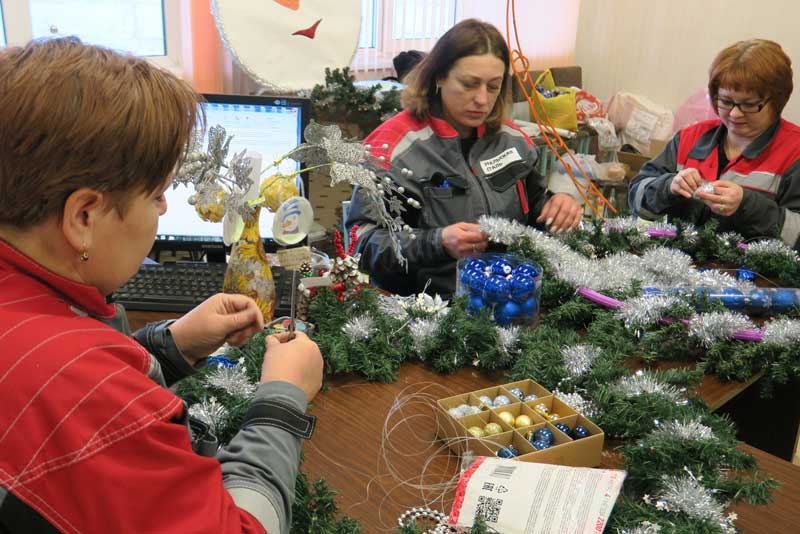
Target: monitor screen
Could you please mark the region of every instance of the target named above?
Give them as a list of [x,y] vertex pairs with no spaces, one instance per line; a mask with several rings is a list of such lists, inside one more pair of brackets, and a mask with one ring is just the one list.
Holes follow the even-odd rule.
[[[304,98],[288,98],[284,96],[243,96],[206,94],[203,105],[206,116],[206,129],[221,124],[232,137],[228,157],[245,149],[261,153],[262,169],[303,141],[303,132],[309,120],[310,110],[309,100]],[[188,202],[188,198],[193,194],[193,187],[180,186],[166,190],[168,210],[160,218],[154,253],[163,250],[223,251],[223,224],[203,221]],[[268,250],[274,250],[276,245],[272,238],[273,214],[262,208],[259,221],[261,235]],[[268,170],[264,177],[279,172],[291,172],[299,169],[299,163],[287,158],[278,167]],[[308,176],[304,175],[297,182],[308,197]],[[203,143],[203,149],[207,149],[207,131]]]

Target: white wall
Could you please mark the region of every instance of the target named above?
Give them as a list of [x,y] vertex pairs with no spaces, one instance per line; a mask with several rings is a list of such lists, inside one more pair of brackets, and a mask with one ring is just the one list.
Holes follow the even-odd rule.
[[793,0],[584,0],[580,6],[575,61],[583,67],[584,87],[606,103],[618,90],[641,94],[674,111],[685,99],[707,83],[708,68],[717,52],[736,41],[751,38],[766,38],[778,42],[793,62],[795,90],[782,116],[800,124],[800,99],[798,92],[800,65],[800,2]]
[[[529,60],[531,69],[540,69],[555,66],[575,65],[575,46],[581,0],[516,0],[517,31],[519,35],[520,47]],[[506,36],[506,0],[459,0],[463,17],[474,17],[494,24],[503,36]],[[512,25],[511,29],[510,43],[512,50],[517,48]],[[593,0],[584,0],[584,4]]]

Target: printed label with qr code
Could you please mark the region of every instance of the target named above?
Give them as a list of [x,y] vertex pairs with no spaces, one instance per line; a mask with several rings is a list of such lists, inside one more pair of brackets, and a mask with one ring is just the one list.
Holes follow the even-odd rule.
[[497,523],[498,519],[503,503],[503,499],[480,496],[478,498],[476,513],[475,516],[476,518],[480,517],[487,522],[493,523]]
[[449,519],[450,526],[471,528],[476,517],[484,519],[495,531],[507,534],[540,534],[558,532],[602,533],[626,475],[625,471],[568,467],[487,457],[480,457],[461,475],[456,492],[456,497]]

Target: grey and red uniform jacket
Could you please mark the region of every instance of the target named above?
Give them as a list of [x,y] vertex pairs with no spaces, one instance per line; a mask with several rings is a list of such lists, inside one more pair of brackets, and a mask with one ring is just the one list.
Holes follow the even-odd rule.
[[380,226],[371,214],[370,203],[357,186],[354,191],[346,223],[349,228],[358,224],[358,250],[361,254],[361,269],[370,274],[373,283],[391,292],[403,295],[421,292],[430,279],[427,293],[448,296],[454,293],[456,285],[456,261],[447,254],[441,243],[441,232],[444,227],[459,222],[476,222],[481,215],[495,215],[526,224],[535,220],[547,198],[545,181],[535,170],[537,152],[531,140],[510,121],[506,121],[497,132],[489,132],[484,125],[477,129],[477,138],[466,155],[462,150],[462,141],[455,129],[444,120],[431,116],[420,122],[407,110],[384,122],[363,141],[386,174],[405,189],[405,194],[421,203],[420,210],[409,206],[402,219],[413,229],[415,240],[403,235],[401,244],[408,266],[403,266],[394,253],[388,231]]
[[143,328],[132,338],[106,324],[118,319],[116,306],[108,303],[97,289],[66,279],[42,267],[0,239],[0,493],[0,532],[129,533],[288,533],[300,451],[300,438],[284,429],[259,423],[264,405],[277,404],[302,415],[307,403],[304,392],[292,384],[277,381],[260,385],[240,431],[214,458],[195,453],[187,424],[188,416],[184,402],[164,386],[194,371],[175,347],[165,325]]
[[[643,218],[652,218],[663,214],[697,224],[703,224],[713,217],[718,220],[720,232],[735,231],[748,238],[780,236],[787,245],[797,248],[800,235],[800,127],[783,119],[779,120],[751,143],[739,156],[720,169],[718,148],[724,140],[726,129],[719,119],[711,119],[685,128],[676,135],[659,156],[645,164],[631,183],[629,201],[632,211]],[[737,211],[727,217],[715,214],[701,201],[673,195],[670,191],[671,181],[682,168],[696,168],[704,179],[712,182],[718,179],[736,183],[744,189],[743,199]]]

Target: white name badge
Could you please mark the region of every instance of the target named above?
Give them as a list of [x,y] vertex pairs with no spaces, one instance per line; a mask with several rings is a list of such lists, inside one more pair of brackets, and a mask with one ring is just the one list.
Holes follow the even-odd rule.
[[485,175],[492,174],[502,169],[515,162],[523,160],[516,148],[513,147],[506,150],[497,156],[487,160],[480,161],[480,165]]

